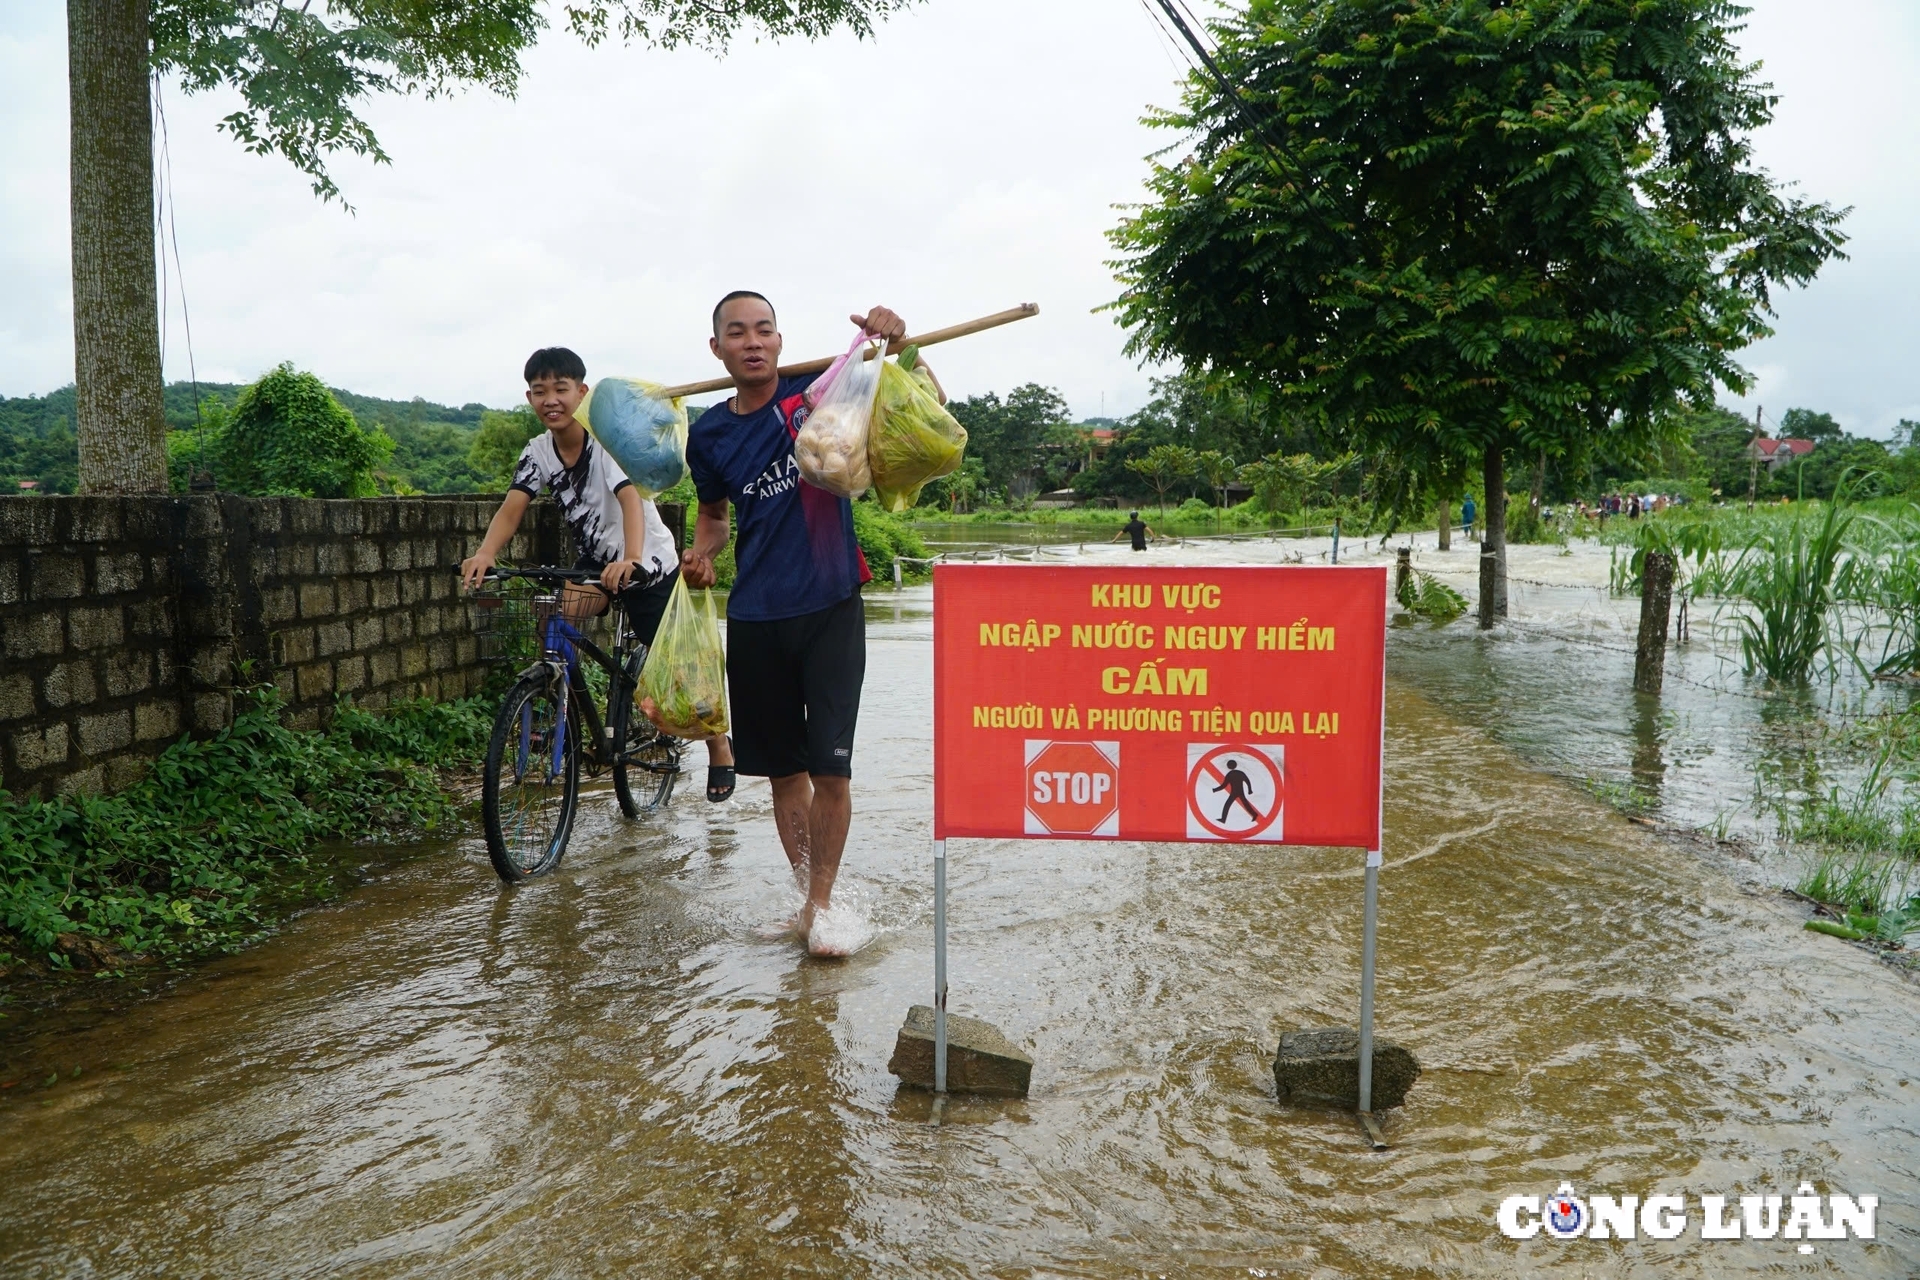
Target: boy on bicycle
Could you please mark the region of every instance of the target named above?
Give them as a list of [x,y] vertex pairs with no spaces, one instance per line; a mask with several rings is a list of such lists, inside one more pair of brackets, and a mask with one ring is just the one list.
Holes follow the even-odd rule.
[[[680,571],[672,539],[653,502],[642,498],[616,462],[590,437],[575,415],[588,390],[584,361],[570,349],[555,347],[536,350],[524,366],[528,402],[546,431],[528,442],[517,463],[510,486],[477,551],[461,565],[462,580],[469,590],[479,587],[518,528],[532,499],[550,488],[571,531],[578,558],[574,567],[599,573],[599,585],[567,584],[562,596],[563,615],[576,624],[606,612],[616,594],[623,600],[629,622],[641,643],[651,646]],[[734,794],[735,780],[731,743],[723,736],[709,739],[708,800],[719,803]]]

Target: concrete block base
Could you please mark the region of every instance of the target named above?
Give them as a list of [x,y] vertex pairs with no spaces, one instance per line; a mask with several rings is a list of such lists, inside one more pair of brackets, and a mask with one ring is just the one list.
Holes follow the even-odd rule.
[[[1029,1090],[1033,1060],[1007,1040],[997,1028],[983,1021],[949,1013],[946,1020],[948,1036],[948,1092],[1024,1098]],[[900,1031],[887,1069],[909,1085],[930,1089],[934,1086],[934,1011],[931,1006],[916,1005],[911,1008]]]
[[[1283,1034],[1273,1066],[1279,1101],[1290,1105],[1358,1110],[1359,1045],[1357,1029],[1341,1027],[1302,1030]],[[1377,1038],[1373,1041],[1372,1108],[1374,1112],[1401,1105],[1421,1070],[1413,1054],[1405,1047]]]

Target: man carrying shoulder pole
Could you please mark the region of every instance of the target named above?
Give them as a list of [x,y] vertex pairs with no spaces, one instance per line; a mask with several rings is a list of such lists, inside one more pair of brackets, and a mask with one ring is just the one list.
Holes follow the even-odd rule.
[[[804,394],[814,377],[781,377],[777,370],[782,344],[773,305],[761,294],[736,290],[715,306],[710,348],[736,382],[731,399],[708,410],[690,430],[686,455],[699,502],[695,536],[680,565],[689,587],[710,586],[715,580],[713,560],[731,538],[729,507],[738,508],[737,575],[728,602],[728,680],[738,773],[770,778],[777,826],[785,854],[807,899],[794,925],[814,955],[847,955],[861,940],[831,926],[831,896],[851,822],[851,756],[865,667],[864,618],[860,587],[872,578],[854,535],[851,502],[802,482],[791,444],[808,414]],[[892,345],[906,335],[906,324],[889,308],[877,307],[851,321]]]

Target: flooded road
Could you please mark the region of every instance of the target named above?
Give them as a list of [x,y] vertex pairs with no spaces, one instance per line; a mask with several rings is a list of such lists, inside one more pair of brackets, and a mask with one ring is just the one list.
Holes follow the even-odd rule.
[[[626,824],[600,792],[559,873],[513,892],[498,886],[476,841],[405,863],[248,953],[210,965],[169,994],[89,1026],[14,1035],[8,1076],[59,1069],[63,1083],[0,1100],[0,1276],[1045,1276],[1914,1275],[1920,1264],[1920,988],[1857,949],[1801,931],[1799,914],[1542,773],[1422,693],[1417,661],[1389,683],[1387,846],[1381,898],[1379,1033],[1413,1047],[1426,1072],[1388,1126],[1391,1152],[1366,1151],[1349,1116],[1278,1108],[1269,1063],[1281,1032],[1356,1016],[1361,858],[1351,851],[958,841],[950,868],[953,1008],[995,1022],[1036,1057],[1032,1098],[1014,1103],[955,1100],[935,1127],[927,1095],[901,1090],[884,1069],[897,1025],[930,988],[930,596],[925,588],[870,600],[870,655],[846,876],[881,934],[851,961],[814,961],[761,930],[791,906],[764,782],[717,808],[687,785],[665,815]],[[1612,1194],[1839,1191],[1880,1195],[1878,1242],[1702,1241],[1505,1241],[1492,1217],[1503,1195],[1548,1193],[1562,1181]]]

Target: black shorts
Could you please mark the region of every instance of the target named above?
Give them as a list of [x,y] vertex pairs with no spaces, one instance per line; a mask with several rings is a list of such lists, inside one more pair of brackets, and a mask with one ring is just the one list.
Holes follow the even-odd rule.
[[865,667],[864,607],[858,591],[839,604],[794,618],[759,622],[729,619],[727,659],[730,707],[738,774],[779,778],[802,773],[850,778],[852,751]]
[[[619,593],[629,624],[637,634],[640,643],[651,647],[679,574],[677,565],[664,578],[649,586],[629,586]],[[573,567],[578,570],[592,570],[597,573],[605,568],[605,563],[582,556]]]

